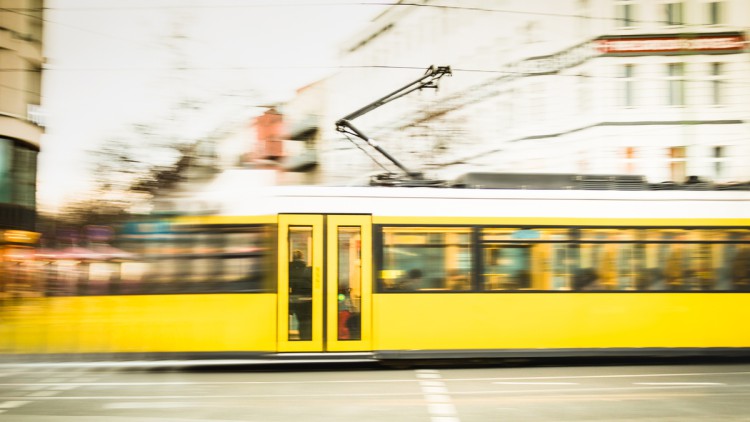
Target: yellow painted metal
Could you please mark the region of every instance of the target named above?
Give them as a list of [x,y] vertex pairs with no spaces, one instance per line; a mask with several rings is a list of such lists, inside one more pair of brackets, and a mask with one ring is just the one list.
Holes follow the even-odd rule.
[[[372,261],[371,217],[367,215],[329,215],[327,222],[327,280],[326,295],[327,310],[326,351],[366,351],[371,350],[371,335]],[[338,277],[339,271],[338,252],[338,231],[339,227],[360,227],[361,239],[361,314],[361,340],[338,340]]]
[[509,293],[505,294],[380,294],[373,297],[373,349],[378,350],[449,350],[472,349],[549,349],[644,348],[712,348],[750,347],[750,333],[745,326],[750,319],[750,294],[682,293],[629,293],[625,294],[579,293],[535,293],[527,294]]
[[[310,352],[323,351],[323,288],[324,248],[323,229],[324,217],[320,215],[298,215],[280,214],[278,218],[278,291],[277,326],[278,352]],[[312,340],[308,341],[294,340],[289,339],[289,247],[289,230],[290,226],[312,227],[312,252],[311,256],[312,270]]]
[[248,351],[270,352],[276,350],[276,295],[268,293],[252,294],[139,295],[133,296],[95,296],[39,298],[4,304],[0,326],[0,351],[7,353],[107,353],[148,352],[225,352]]
[[175,217],[172,224],[181,225],[204,225],[249,224],[276,224],[279,217],[275,215],[257,216],[229,216],[207,215],[201,216],[183,216]]
[[720,218],[682,219],[660,218],[629,219],[597,218],[550,218],[528,217],[410,217],[388,216],[373,216],[372,224],[385,224],[438,225],[443,224],[460,225],[482,225],[513,226],[517,225],[532,226],[605,226],[612,227],[639,226],[677,226],[686,228],[703,226],[726,227],[746,227],[750,225],[750,219],[742,218]]
[[[750,319],[750,293],[681,293],[582,293],[560,292],[539,293],[371,294],[372,254],[369,224],[457,225],[590,226],[679,226],[748,227],[750,219],[643,219],[376,217],[329,215],[326,234],[323,215],[284,215],[253,217],[189,217],[175,219],[175,224],[279,224],[278,293],[111,296],[28,298],[0,302],[0,353],[66,353],[295,351],[518,349],[547,349],[750,347],[750,332],[744,327]],[[362,226],[362,302],[363,316],[362,341],[336,341],[336,227]],[[289,341],[288,227],[297,225],[313,227],[313,341]],[[329,340],[324,344],[324,293],[329,307],[325,310]],[[328,289],[324,292],[323,269],[327,267]],[[324,251],[324,234],[328,235],[328,248]]]

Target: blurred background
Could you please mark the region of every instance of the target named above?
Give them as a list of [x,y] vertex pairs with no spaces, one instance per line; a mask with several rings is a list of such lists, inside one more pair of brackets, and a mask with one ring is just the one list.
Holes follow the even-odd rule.
[[362,117],[356,124],[406,165],[444,179],[469,171],[642,175],[668,189],[684,182],[742,184],[750,179],[750,56],[747,31],[750,26],[750,3],[744,0],[435,0],[376,2],[298,0],[287,2],[240,1],[0,0],[0,227],[6,275],[37,246],[36,255],[91,254],[97,245],[109,260],[127,253],[108,246],[118,224],[152,213],[211,213],[211,205],[194,199],[239,184],[248,187],[297,184],[338,185],[359,181],[393,166],[356,139],[349,139],[334,129],[336,120],[417,78],[431,65],[452,66],[452,77],[442,79],[439,88],[419,91]]

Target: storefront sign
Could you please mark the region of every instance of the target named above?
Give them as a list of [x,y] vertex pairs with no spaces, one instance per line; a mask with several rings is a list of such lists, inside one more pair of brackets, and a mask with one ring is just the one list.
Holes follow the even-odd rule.
[[603,38],[584,43],[552,55],[530,58],[507,65],[504,71],[513,76],[551,74],[577,65],[595,57],[624,55],[677,54],[735,53],[744,52],[748,44],[742,33],[723,33],[721,34],[696,34],[665,36],[634,36],[618,38]]
[[730,52],[737,52],[745,49],[746,43],[742,35],[725,35],[695,36],[691,38],[678,36],[670,37],[628,38],[597,40],[599,51],[603,54],[607,55],[630,54],[671,53]]

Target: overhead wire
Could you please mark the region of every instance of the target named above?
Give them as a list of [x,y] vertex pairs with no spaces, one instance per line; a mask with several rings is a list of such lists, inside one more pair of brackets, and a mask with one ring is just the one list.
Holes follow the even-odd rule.
[[388,173],[392,171],[387,168],[369,152],[366,150],[353,139],[348,135],[354,135],[354,133],[346,131],[341,132],[352,144],[363,152],[378,166]]
[[[87,12],[133,10],[174,10],[197,9],[233,9],[266,8],[323,7],[379,6],[425,8],[431,8],[449,10],[460,10],[481,12],[567,18],[578,18],[590,20],[621,21],[626,20],[616,16],[594,16],[578,13],[577,14],[533,11],[527,10],[500,9],[475,6],[424,3],[397,1],[388,2],[370,1],[350,2],[283,2],[224,4],[208,3],[210,4],[135,6],[131,5],[88,7],[61,7],[21,8],[6,7],[0,9],[13,12],[31,11],[36,12],[48,10],[63,11],[79,11]],[[640,19],[628,18],[628,22],[644,24],[672,24],[671,20],[651,19]],[[683,22],[675,26],[702,26],[706,23],[697,24]],[[683,18],[687,14],[683,8]]]

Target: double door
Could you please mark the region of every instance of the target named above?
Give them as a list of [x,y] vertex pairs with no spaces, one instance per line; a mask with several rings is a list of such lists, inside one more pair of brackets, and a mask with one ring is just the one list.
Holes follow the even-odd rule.
[[337,215],[283,214],[279,216],[278,249],[278,347],[280,352],[325,352],[364,351],[371,350],[372,278],[371,217],[366,215]]

